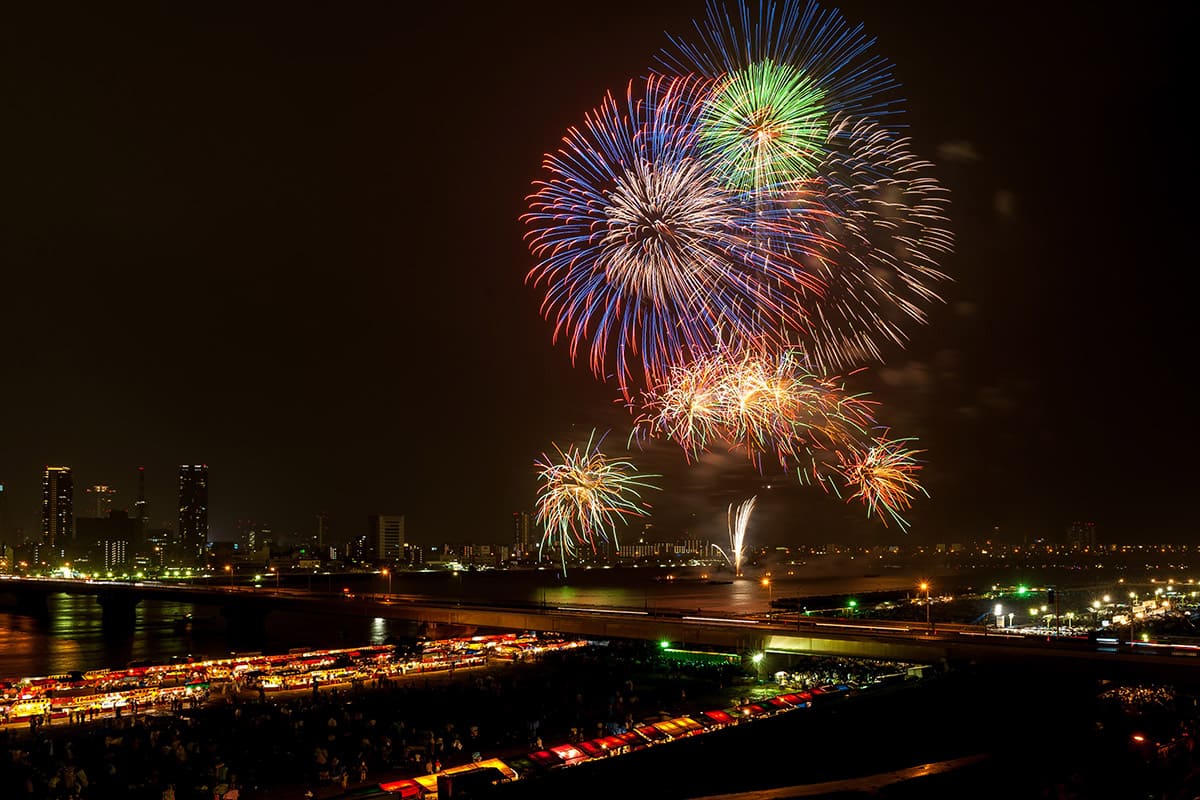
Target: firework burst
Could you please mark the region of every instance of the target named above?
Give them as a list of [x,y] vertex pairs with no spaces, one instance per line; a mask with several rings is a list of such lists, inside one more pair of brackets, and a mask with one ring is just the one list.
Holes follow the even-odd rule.
[[782,203],[766,207],[720,183],[698,151],[698,114],[711,93],[710,80],[651,77],[638,93],[631,82],[624,103],[609,95],[580,128],[570,129],[561,149],[544,160],[549,177],[537,184],[526,216],[528,245],[538,262],[526,279],[546,289],[541,312],[555,323],[555,338],[567,338],[573,360],[585,352],[594,374],[603,379],[613,373],[626,398],[637,377],[652,383],[674,366],[716,349],[724,340],[740,341],[805,327],[805,311],[800,299],[820,294],[823,287],[808,262],[833,245],[821,239],[824,221],[800,216]]
[[829,122],[822,103],[823,93],[804,74],[792,67],[763,60],[719,79],[701,115],[701,145],[706,156],[711,159],[715,170],[727,185],[746,190],[753,190],[810,176],[821,161],[828,136]]
[[[809,264],[823,278],[826,289],[805,299],[810,322],[801,335],[808,356],[819,370],[838,370],[870,360],[883,361],[883,344],[905,345],[907,324],[926,322],[926,308],[941,301],[934,287],[949,278],[938,268],[938,259],[952,250],[953,238],[946,226],[947,193],[932,175],[932,165],[911,153],[908,140],[868,119],[837,120],[834,128],[845,133],[830,136],[830,148],[815,179],[794,184],[789,197],[797,211],[825,228],[823,240],[832,246]],[[809,210],[816,204],[828,212],[816,218]]]
[[[635,420],[631,438],[670,438],[692,462],[719,444],[744,452],[761,472],[768,457],[810,484],[866,505],[868,515],[908,528],[902,515],[922,489],[911,439],[888,440],[874,421],[874,402],[849,392],[837,377],[906,344],[908,325],[924,323],[945,276],[937,261],[953,247],[945,224],[946,194],[906,140],[884,124],[898,108],[890,63],[873,52],[874,40],[835,11],[809,0],[710,0],[690,40],[673,37],[646,79],[631,81],[623,97],[608,94],[544,161],[543,179],[535,183],[523,221],[534,263],[525,280],[543,293],[541,310],[576,362],[585,359],[598,379],[615,381]],[[538,514],[545,531],[542,546],[558,550],[561,560],[612,535],[619,519],[641,513],[634,487],[643,486],[628,462],[606,460],[591,440],[538,461],[542,483]]]
[[855,490],[846,498],[848,502],[858,499],[864,502],[869,516],[877,516],[886,526],[890,517],[902,530],[907,530],[909,524],[900,513],[911,507],[912,499],[917,492],[929,496],[916,478],[921,467],[916,457],[924,451],[909,449],[912,439],[891,440],[881,436],[876,438],[870,447],[845,460],[840,470],[847,488]]
[[677,442],[692,461],[718,441],[742,450],[761,471],[763,456],[774,455],[785,468],[804,460],[806,467],[797,471],[802,480],[825,478],[824,457],[816,458],[816,452],[831,453],[850,449],[869,438],[868,431],[873,425],[873,402],[862,395],[850,394],[836,378],[821,378],[807,369],[795,351],[772,357],[762,350],[751,350],[739,355],[722,351],[673,370],[665,380],[643,393],[639,403],[631,407],[635,414],[634,436],[644,438],[663,436]]
[[837,10],[824,9],[810,0],[760,1],[756,6],[738,1],[732,12],[720,2],[709,0],[706,19],[695,23],[695,39],[671,37],[671,45],[657,56],[658,68],[667,74],[700,74],[718,82],[705,112],[705,135],[710,148],[724,164],[721,172],[732,185],[760,190],[811,176],[828,144],[826,137],[835,114],[877,115],[889,112],[895,87],[888,61],[870,52],[875,41],[864,34],[861,26],[851,27]]
[[543,454],[535,463],[542,488],[537,501],[537,521],[545,530],[538,550],[557,550],[565,575],[567,556],[575,556],[582,547],[595,552],[600,542],[610,541],[617,547],[616,525],[627,518],[647,515],[648,506],[641,501],[640,489],[657,489],[646,480],[658,475],[640,475],[630,461],[608,459],[600,450],[604,437],[592,431],[585,447],[570,444],[565,450],[555,444],[556,457]]

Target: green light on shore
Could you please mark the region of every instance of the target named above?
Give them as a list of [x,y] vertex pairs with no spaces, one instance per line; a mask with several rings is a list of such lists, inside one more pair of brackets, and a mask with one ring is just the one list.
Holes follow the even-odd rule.
[[665,650],[669,648],[671,643],[665,640],[659,642],[659,647]]
[[1027,586],[1023,585],[1019,585],[1017,591],[1019,595],[1023,595],[1027,594],[1029,590]]
[[856,600],[852,599],[848,601],[848,607],[852,609],[857,607],[858,604]]

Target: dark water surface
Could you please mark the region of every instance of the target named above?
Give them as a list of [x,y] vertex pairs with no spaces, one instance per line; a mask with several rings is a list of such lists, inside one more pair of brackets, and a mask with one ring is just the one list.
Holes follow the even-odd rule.
[[[417,594],[464,602],[535,603],[552,607],[582,605],[618,608],[679,608],[706,613],[741,614],[765,611],[772,600],[788,597],[816,597],[913,590],[918,580],[930,578],[940,590],[989,586],[994,582],[1054,583],[1059,586],[1116,585],[1116,575],[1091,572],[1036,575],[1028,571],[970,572],[950,576],[921,574],[914,570],[884,569],[876,573],[786,575],[787,568],[776,570],[768,588],[756,577],[732,581],[729,573],[715,573],[706,579],[701,569],[620,569],[573,570],[564,581],[553,570],[402,573],[393,576],[390,589],[397,594]],[[92,596],[56,594],[48,598],[49,613],[42,617],[22,615],[8,605],[0,607],[0,678],[57,674],[69,671],[123,666],[137,660],[160,660],[183,655],[221,657],[233,650],[285,649],[300,646],[333,647],[385,642],[388,637],[410,635],[413,630],[403,622],[332,615],[303,615],[275,612],[267,616],[265,637],[256,641],[231,641],[219,606],[147,600],[138,605],[133,628],[113,629],[103,626],[100,606]],[[284,585],[321,591],[387,592],[387,578],[377,575],[317,575],[288,579]],[[179,624],[189,614],[193,624]]]

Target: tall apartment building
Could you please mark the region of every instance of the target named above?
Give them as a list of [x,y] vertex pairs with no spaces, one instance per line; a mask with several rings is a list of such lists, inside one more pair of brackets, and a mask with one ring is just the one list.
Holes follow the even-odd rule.
[[114,498],[117,490],[103,483],[87,487],[86,492],[90,497],[88,506],[90,511],[94,511],[93,516],[97,518],[106,518],[113,509]]
[[368,547],[374,559],[381,562],[398,562],[404,560],[405,530],[403,515],[381,515],[369,515],[368,522]]
[[177,532],[180,554],[184,563],[199,564],[203,562],[206,554],[209,534],[208,507],[208,467],[204,465],[181,465],[179,471],[179,524]]
[[42,542],[48,549],[48,561],[57,558],[74,540],[73,480],[70,467],[56,466],[46,466],[43,475],[42,536]]
[[1068,530],[1067,535],[1067,545],[1074,550],[1095,550],[1097,546],[1095,524],[1091,522],[1073,522]]
[[532,551],[535,546],[533,538],[533,522],[531,513],[527,511],[513,512],[513,522],[514,526],[513,541],[518,558],[526,558]]

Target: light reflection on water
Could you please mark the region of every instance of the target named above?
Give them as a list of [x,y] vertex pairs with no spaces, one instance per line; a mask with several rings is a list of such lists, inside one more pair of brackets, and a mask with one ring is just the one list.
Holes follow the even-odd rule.
[[[390,636],[412,635],[414,628],[400,621],[348,616],[272,613],[267,618],[264,640],[231,642],[218,606],[145,600],[137,606],[133,630],[112,630],[103,626],[101,608],[92,596],[59,594],[48,597],[49,614],[39,619],[0,609],[0,679],[120,666],[139,660],[161,660],[183,655],[219,657],[233,650],[286,649],[294,646],[336,647],[385,642]],[[734,580],[727,571],[703,579],[701,570],[630,569],[614,570],[573,570],[564,581],[553,571],[396,573],[391,586],[395,594],[419,594],[463,602],[530,603],[552,607],[576,605],[640,609],[680,609],[695,613],[745,614],[766,611],[772,599],[912,590],[919,578],[932,578],[939,589],[968,585],[982,586],[1007,578],[1012,582],[1037,580],[1028,574],[973,573],[942,578],[909,570],[888,569],[877,575],[810,574],[795,578],[776,572],[767,588],[757,576]],[[387,581],[376,574],[336,578],[336,582],[356,593],[386,593]],[[191,613],[195,624],[186,627],[175,623]],[[320,579],[311,588],[322,589]],[[672,573],[676,580],[663,580]],[[332,588],[334,579],[324,581]]]
[[[232,652],[305,646],[332,647],[384,642],[390,635],[403,635],[408,628],[401,622],[353,617],[272,613],[267,618],[265,639],[247,642],[230,640],[219,607],[186,603],[145,600],[137,605],[132,630],[106,627],[99,604],[91,596],[58,594],[47,597],[48,614],[41,618],[0,610],[0,680],[16,677],[61,674],[71,671],[124,666],[135,661],[163,661],[177,655],[220,657]],[[191,613],[192,625],[176,624]]]

